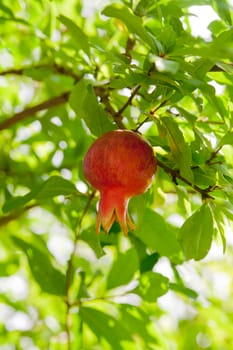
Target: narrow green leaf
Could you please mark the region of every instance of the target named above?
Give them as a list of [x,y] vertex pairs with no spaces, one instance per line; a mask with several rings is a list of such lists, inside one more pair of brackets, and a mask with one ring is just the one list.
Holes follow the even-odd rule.
[[140,295],[143,299],[144,300],[150,302],[155,302],[157,298],[167,293],[169,285],[169,281],[167,277],[166,277],[161,274],[152,272],[153,271],[150,271],[143,273],[140,277],[139,281],[139,285],[135,291],[134,292]]
[[135,248],[132,248],[123,253],[119,253],[118,257],[117,258],[114,262],[107,279],[107,288],[110,289],[123,285],[128,284],[132,279],[134,275],[138,268],[138,257]]
[[176,292],[179,292],[193,299],[196,299],[198,297],[198,293],[192,289],[186,287],[177,283],[169,283],[169,289],[170,289]]
[[0,3],[0,10],[6,14],[11,18],[14,18],[15,17],[13,11],[8,7],[2,3]]
[[221,100],[216,95],[215,89],[213,86],[203,83],[201,83],[199,87],[199,88],[203,94],[207,99],[211,105],[215,108],[222,118],[223,118],[224,120],[227,115],[228,114],[226,109]]
[[211,246],[213,235],[213,219],[209,208],[207,204],[204,204],[200,209],[196,211],[193,215],[186,220],[180,229],[179,235],[179,239],[184,252],[186,258],[189,259],[201,260],[206,256]]
[[163,53],[163,49],[162,45],[156,38],[151,36],[147,31],[143,25],[141,18],[133,14],[133,12],[127,7],[120,4],[116,4],[108,6],[102,12],[105,16],[117,18],[121,20],[127,27],[130,33],[132,33],[136,34],[146,43],[152,48],[154,52],[159,53]]
[[216,65],[217,66],[227,73],[232,74],[233,74],[233,66],[232,64],[228,64],[223,62],[217,62]]
[[90,130],[94,135],[99,136],[105,132],[111,130],[113,126],[108,117],[98,102],[97,98],[95,94],[93,86],[84,80],[80,80],[74,87],[71,92],[70,99],[69,97],[69,102],[72,108],[77,114],[79,118],[83,119]]
[[227,251],[226,250],[227,242],[226,243],[225,225],[225,217],[226,213],[224,213],[221,207],[215,203],[210,203],[211,213],[212,211],[214,223],[218,233],[220,234],[222,242],[223,248],[223,252]]
[[137,237],[145,243],[149,248],[153,249],[161,255],[167,256],[173,261],[179,261],[181,258],[181,248],[175,236],[164,220],[162,216],[152,210],[147,209],[143,217],[141,224],[136,232]]
[[190,148],[186,143],[184,139],[183,135],[176,122],[169,117],[163,117],[162,121],[167,131],[168,139],[172,154],[179,167],[180,173],[181,175],[192,183],[194,182],[193,174],[191,169],[192,161],[191,149]]
[[39,248],[35,245],[15,236],[10,237],[16,245],[26,254],[31,271],[34,278],[44,292],[51,294],[58,295],[64,295],[65,293],[66,278],[60,271],[55,269],[51,263],[49,256],[49,251],[43,250]]
[[78,48],[82,50],[90,57],[90,47],[88,42],[88,38],[86,34],[82,31],[82,29],[78,27],[76,23],[75,23],[69,18],[63,15],[59,15],[58,19],[67,27],[76,44]]
[[218,13],[222,19],[226,22],[228,23],[226,24],[232,25],[231,12],[228,2],[225,0],[217,0],[213,1],[215,2],[218,12]]

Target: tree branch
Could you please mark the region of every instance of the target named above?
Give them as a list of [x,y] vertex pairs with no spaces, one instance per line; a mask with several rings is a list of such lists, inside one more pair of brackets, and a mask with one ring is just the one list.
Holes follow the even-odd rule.
[[21,68],[15,69],[17,68],[13,68],[0,72],[0,76],[13,75],[21,75],[25,74],[25,71],[32,69],[50,69],[55,73],[61,74],[63,75],[72,77],[75,81],[78,81],[80,78],[80,76],[79,76],[72,71],[72,70],[59,65],[55,63],[51,63],[53,64],[42,64],[31,66],[26,66]]
[[197,192],[201,194],[203,200],[208,198],[211,199],[215,199],[208,193],[210,192],[214,189],[213,188],[212,186],[206,187],[208,188],[203,189],[196,185],[191,183],[190,181],[185,178],[180,174],[179,170],[173,169],[169,167],[165,164],[159,160],[157,158],[157,164],[166,172],[171,175],[174,180],[177,178],[192,188]]
[[131,94],[128,99],[125,103],[118,111],[114,113],[113,117],[117,124],[121,126],[121,128],[125,128],[123,124],[122,123],[122,114],[129,105],[131,105],[133,99],[138,92],[141,87],[141,85],[137,85],[132,91]]
[[[73,280],[74,272],[74,260],[77,247],[77,245],[81,231],[83,219],[88,211],[92,201],[95,195],[96,191],[92,191],[89,196],[78,223],[77,226],[75,233],[73,245],[73,249],[71,253],[70,258],[68,262],[66,273],[66,297],[65,301],[66,305],[66,322],[65,322],[67,338],[67,350],[71,350],[72,346],[71,333],[71,308],[72,308],[74,304],[73,300],[71,300],[71,294],[70,292]],[[76,303],[79,302],[76,299]]]
[[30,117],[36,113],[40,111],[54,107],[64,103],[68,101],[69,96],[70,92],[65,92],[59,96],[53,97],[50,99],[32,107],[30,107],[26,109],[21,112],[17,113],[11,117],[6,120],[2,121],[0,124],[0,131],[8,128]]

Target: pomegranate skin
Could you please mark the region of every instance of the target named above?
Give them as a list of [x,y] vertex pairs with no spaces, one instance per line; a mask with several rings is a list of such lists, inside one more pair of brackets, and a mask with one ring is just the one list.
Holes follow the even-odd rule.
[[87,180],[92,186],[100,191],[100,200],[97,218],[96,230],[99,234],[101,225],[107,233],[116,219],[118,221],[125,235],[128,233],[128,227],[133,231],[134,225],[130,219],[127,211],[129,199],[133,196],[143,193],[147,190],[151,183],[157,167],[156,160],[153,153],[153,150],[149,143],[143,139],[137,133],[127,130],[115,130],[106,133],[96,140],[90,147],[85,156],[83,166],[84,174]]

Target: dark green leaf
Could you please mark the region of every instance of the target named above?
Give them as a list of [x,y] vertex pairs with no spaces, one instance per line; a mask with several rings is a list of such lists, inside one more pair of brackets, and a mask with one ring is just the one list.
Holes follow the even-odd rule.
[[154,266],[159,259],[159,255],[158,253],[154,253],[150,255],[146,255],[142,261],[141,260],[140,268],[140,272],[143,273],[147,271],[151,271]]
[[180,229],[179,236],[180,242],[184,252],[186,258],[189,259],[201,260],[207,255],[210,248],[213,236],[213,219],[209,208],[207,204],[203,204],[201,208],[196,211],[193,215],[186,220]]

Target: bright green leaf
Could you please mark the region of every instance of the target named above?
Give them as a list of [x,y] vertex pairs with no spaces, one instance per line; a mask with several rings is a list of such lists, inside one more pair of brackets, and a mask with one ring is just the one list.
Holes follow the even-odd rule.
[[61,272],[53,267],[49,258],[49,250],[47,254],[45,249],[41,250],[37,245],[37,240],[35,240],[35,244],[30,243],[16,236],[12,236],[11,238],[16,246],[17,246],[26,254],[31,271],[34,278],[44,292],[51,294],[58,295],[65,295],[66,278]]
[[232,145],[233,147],[233,132],[231,131],[232,132],[227,132],[220,141],[219,145],[221,146],[226,145]]
[[193,174],[191,169],[192,161],[191,151],[190,148],[185,141],[183,135],[176,122],[172,120],[173,119],[169,117],[165,117],[161,120],[165,126],[167,130],[168,139],[172,154],[179,167],[180,173],[183,177],[187,179],[192,183],[193,183]]
[[175,236],[164,220],[162,216],[155,212],[147,208],[143,217],[141,225],[136,232],[137,237],[143,241],[148,247],[153,249],[161,255],[166,256],[175,261],[180,259],[181,255],[181,248]]
[[161,44],[156,38],[149,34],[145,28],[144,27],[140,17],[137,16],[133,14],[134,13],[130,11],[130,9],[125,6],[119,4],[116,4],[108,6],[102,12],[105,16],[117,18],[121,20],[127,27],[130,33],[133,33],[138,35],[142,41],[146,43],[152,48],[154,52],[163,53],[163,48]]
[[61,195],[67,196],[70,195],[74,195],[78,193],[78,192],[74,184],[60,176],[53,176],[48,179],[48,180],[44,182],[37,194],[36,197],[37,200],[42,200],[53,197]]
[[137,293],[145,300],[149,302],[155,302],[157,298],[167,293],[169,286],[169,279],[161,274],[152,272],[153,271],[149,271],[144,273],[140,276],[139,283],[139,285],[135,291]]
[[180,229],[179,235],[179,239],[184,252],[184,254],[187,259],[191,259],[200,260],[204,258],[208,253],[211,246],[213,235],[213,219],[209,208],[207,204],[204,204],[190,217],[186,220]]
[[94,89],[91,84],[90,84],[84,80],[80,80],[73,88],[69,100],[70,104],[72,108],[76,113],[79,118],[83,119],[90,130],[94,135],[99,136],[105,132],[111,130],[113,127],[107,115],[103,110],[99,103],[95,94]]
[[119,286],[122,285],[128,284],[132,279],[134,275],[138,268],[138,259],[136,251],[134,248],[132,248],[123,253],[119,253],[117,258],[114,262],[114,263],[109,273],[107,280],[107,285],[108,289],[111,289]]
[[119,321],[118,319],[109,314],[99,310],[90,307],[82,306],[80,309],[80,314],[83,320],[88,326],[99,340],[104,339],[111,345],[111,349],[116,350],[124,350],[125,348],[122,344],[123,341],[132,341],[132,337],[130,332],[124,327],[124,323]]
[[90,58],[90,47],[88,42],[88,38],[81,28],[78,27],[76,23],[75,23],[69,18],[63,15],[60,15],[58,18],[68,29],[76,44],[79,49],[82,49]]
[[100,240],[99,237],[94,230],[87,230],[81,233],[80,239],[87,243],[93,250],[95,253],[97,258],[101,258],[104,254],[103,250],[100,244]]
[[22,207],[33,199],[38,200],[46,200],[46,199],[61,195],[65,195],[65,196],[78,194],[78,192],[75,186],[69,181],[59,176],[52,176],[41,185],[38,186],[27,194],[23,196],[15,197],[11,197],[8,199],[3,207],[3,211],[6,213],[10,211],[18,209]]

